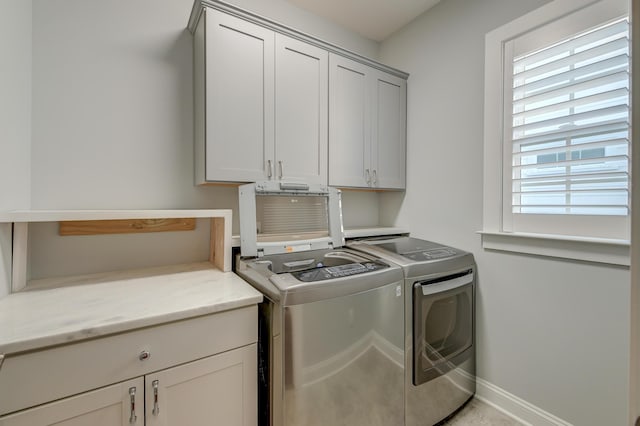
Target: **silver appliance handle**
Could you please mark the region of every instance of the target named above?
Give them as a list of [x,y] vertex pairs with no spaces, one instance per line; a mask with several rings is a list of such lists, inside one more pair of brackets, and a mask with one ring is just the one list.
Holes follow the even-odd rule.
[[469,274],[462,276],[449,280],[444,281],[431,284],[427,283],[426,284],[418,283],[414,285],[420,285],[422,288],[422,295],[427,296],[436,293],[456,289],[472,283],[474,278],[474,273],[469,273]]

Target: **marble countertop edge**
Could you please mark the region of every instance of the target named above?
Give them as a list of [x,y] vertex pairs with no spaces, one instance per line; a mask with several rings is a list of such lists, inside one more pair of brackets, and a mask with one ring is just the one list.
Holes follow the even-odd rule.
[[221,302],[214,305],[202,306],[187,310],[171,312],[166,314],[139,318],[108,325],[91,326],[74,331],[47,334],[36,337],[0,343],[0,354],[8,355],[45,349],[49,347],[77,343],[86,340],[133,331],[140,329],[164,324],[237,309],[260,303],[264,297],[260,294],[250,296],[226,302]]
[[[262,294],[232,272],[221,272],[208,263],[198,263],[166,267],[82,276],[68,278],[72,286],[64,285],[64,279],[55,279],[56,286],[47,285],[27,291],[15,293],[0,299],[0,354],[9,355],[92,339],[240,308],[260,303],[263,299]],[[110,275],[114,280],[108,281]]]

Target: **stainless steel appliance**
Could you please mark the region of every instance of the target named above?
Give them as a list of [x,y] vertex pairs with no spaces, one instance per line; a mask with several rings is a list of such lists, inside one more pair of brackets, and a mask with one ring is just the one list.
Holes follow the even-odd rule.
[[237,260],[236,272],[263,293],[267,300],[260,306],[259,369],[259,424],[277,426],[400,425],[404,424],[404,321],[403,274],[399,267],[370,255],[340,247],[344,244],[339,191],[325,187],[290,186],[273,183],[240,186],[240,210],[242,257]]
[[475,263],[472,254],[436,243],[409,237],[382,237],[350,242],[348,247],[392,261],[403,268],[405,279],[405,426],[433,425],[447,418],[468,401],[475,393],[475,338],[474,315]]

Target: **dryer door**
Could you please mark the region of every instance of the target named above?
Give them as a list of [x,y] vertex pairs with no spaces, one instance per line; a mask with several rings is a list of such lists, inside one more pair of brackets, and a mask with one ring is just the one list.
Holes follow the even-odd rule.
[[441,375],[445,374],[470,357],[473,352],[473,289],[474,275],[472,269],[461,273],[414,283],[413,294],[413,384],[418,385]]

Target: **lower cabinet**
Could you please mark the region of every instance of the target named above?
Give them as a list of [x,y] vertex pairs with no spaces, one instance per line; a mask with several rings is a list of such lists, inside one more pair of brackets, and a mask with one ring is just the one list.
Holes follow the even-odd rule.
[[203,425],[253,426],[257,425],[257,371],[256,362],[257,358],[256,343],[248,346],[179,366],[164,370],[145,376],[146,426],[177,426],[182,425],[199,426]]
[[114,426],[118,425],[149,426],[257,426],[257,305],[252,305],[222,312],[132,330],[117,334],[34,350],[7,354],[0,370],[0,426]]
[[109,386],[57,401],[0,418],[0,426],[42,426],[46,425],[67,426],[85,426],[144,425],[144,404],[141,398],[144,393],[144,378],[140,377],[132,380]]
[[49,403],[0,418],[0,426],[110,426],[123,425],[182,426],[218,425],[231,426],[255,426],[257,422],[257,404],[256,385],[257,381],[256,356],[256,343],[250,345],[188,363],[169,368],[130,380]]

